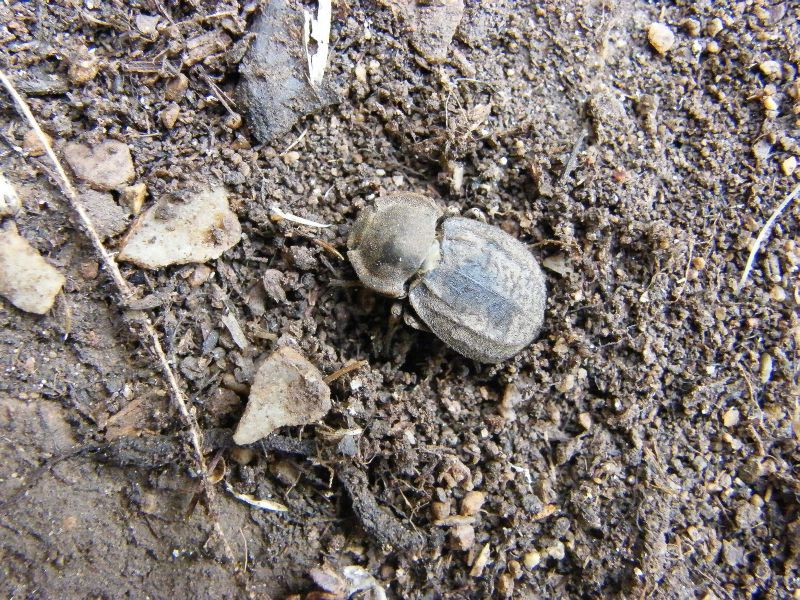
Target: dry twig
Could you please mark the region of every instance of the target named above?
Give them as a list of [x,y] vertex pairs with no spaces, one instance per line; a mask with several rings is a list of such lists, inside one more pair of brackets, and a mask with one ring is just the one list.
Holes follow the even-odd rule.
[[[11,81],[4,72],[0,71],[0,81],[13,99],[19,110],[35,133],[56,171],[57,177],[56,183],[78,216],[81,224],[110,275],[122,297],[123,304],[134,298],[133,290],[122,275],[115,260],[104,246],[88,214],[80,200],[78,194],[28,105],[18,92]],[[193,448],[214,524],[214,529],[220,537],[228,560],[235,565],[235,557],[216,516],[216,497],[209,481],[207,467],[202,450],[202,436],[197,421],[189,410],[175,374],[168,361],[152,321],[144,312],[132,311],[132,321],[141,326],[145,334],[141,336],[145,346],[149,343],[168,385],[172,399],[190,433]]]

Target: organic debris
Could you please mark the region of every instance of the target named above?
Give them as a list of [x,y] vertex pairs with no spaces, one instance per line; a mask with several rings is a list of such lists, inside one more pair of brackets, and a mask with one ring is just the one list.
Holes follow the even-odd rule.
[[224,188],[218,187],[194,194],[184,201],[173,201],[165,199],[145,211],[135,223],[123,243],[118,259],[134,263],[143,268],[154,269],[173,264],[200,263],[217,258],[238,242],[241,236],[241,228],[237,216],[229,208],[227,194]]
[[237,493],[227,481],[225,485],[226,490],[233,496],[239,500],[251,506],[264,510],[276,512],[288,512],[288,507],[278,502],[267,499],[261,499],[249,494]]
[[0,295],[4,296],[16,307],[27,312],[38,314],[46,314],[52,307],[56,297],[61,290],[65,282],[64,276],[44,259],[18,232],[15,224],[10,222],[0,227]]
[[297,351],[288,347],[282,347],[269,356],[257,370],[250,392],[248,403],[240,420],[233,438],[236,444],[245,445],[260,440],[282,426],[308,424],[320,420],[331,409],[330,390],[319,370]]

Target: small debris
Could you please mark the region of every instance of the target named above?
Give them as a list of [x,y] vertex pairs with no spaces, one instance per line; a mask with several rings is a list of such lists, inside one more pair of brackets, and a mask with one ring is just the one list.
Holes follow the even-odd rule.
[[257,370],[250,392],[248,403],[233,437],[234,442],[239,445],[246,445],[262,439],[280,427],[287,425],[298,425],[312,423],[321,419],[331,408],[330,389],[324,382],[321,372],[303,356],[298,352],[288,347],[282,347],[273,353]]
[[94,79],[97,75],[99,71],[99,63],[95,53],[84,49],[69,58],[69,65],[67,74],[70,81],[76,85],[82,85]]
[[563,560],[565,556],[565,547],[564,543],[560,541],[556,541],[550,546],[546,549],[546,553],[552,558],[558,561]]
[[490,555],[490,544],[488,541],[483,547],[472,566],[470,573],[469,572],[470,577],[476,578],[481,576],[485,567],[488,564]]
[[290,213],[284,212],[277,204],[273,204],[270,208],[272,213],[272,219],[275,221],[286,220],[311,227],[320,228],[324,228],[331,227],[331,224],[326,224],[303,218]]
[[134,20],[137,29],[140,33],[149,38],[153,38],[157,33],[157,28],[160,21],[160,17],[151,15],[141,14],[137,14]]
[[90,189],[85,189],[81,194],[80,199],[101,239],[105,240],[120,234],[127,229],[130,216],[128,212],[117,204],[111,194]]
[[276,512],[288,512],[288,507],[278,502],[267,499],[260,499],[248,494],[243,494],[236,492],[228,482],[225,482],[225,489],[236,498],[245,503],[251,506],[264,510]]
[[444,502],[434,501],[431,505],[431,516],[434,521],[440,521],[446,518],[450,515],[450,501]]
[[115,140],[108,140],[92,147],[83,144],[73,143],[67,144],[64,150],[64,157],[76,176],[95,188],[102,191],[108,191],[120,188],[131,182],[135,175],[134,167],[129,148],[126,144]]
[[232,41],[231,37],[227,33],[217,30],[213,30],[190,39],[186,43],[186,52],[183,58],[183,63],[187,66],[192,66],[215,54],[222,52],[231,45]]
[[[372,600],[386,600],[387,596],[384,588],[375,577],[370,574],[364,567],[357,565],[343,567],[343,574],[348,584],[346,592],[346,598],[372,598]],[[371,594],[359,594],[367,591],[372,592]]]
[[468,551],[474,545],[475,539],[475,532],[473,526],[468,524],[462,524],[454,527],[450,530],[451,544],[454,549],[460,551]]
[[1,171],[0,174],[0,219],[7,216],[12,216],[18,213],[21,207],[21,203],[14,187]]
[[339,597],[344,598],[347,590],[347,584],[341,575],[328,566],[324,565],[321,567],[316,567],[311,569],[308,574],[317,586],[324,591]]
[[781,63],[777,61],[773,60],[768,60],[760,63],[759,68],[763,75],[771,79],[774,79],[780,76],[782,71]]
[[147,194],[147,186],[143,183],[138,183],[124,188],[121,193],[121,198],[122,202],[134,216],[138,215],[141,211]]
[[787,176],[791,176],[795,171],[797,167],[797,160],[794,156],[790,156],[782,162],[781,166],[783,173]]
[[709,36],[713,37],[715,36],[724,29],[724,25],[721,19],[717,17],[711,20],[707,25],[706,30]]
[[[44,146],[41,142],[37,133],[34,129],[29,129],[23,137],[22,148],[30,157],[38,157],[44,155],[46,151]],[[44,132],[42,132],[45,136],[49,144],[52,140],[49,135]]]
[[0,228],[0,293],[19,309],[36,314],[46,314],[52,307],[56,297],[65,283],[65,278],[38,253],[18,232],[15,224],[9,222]]
[[497,590],[500,595],[507,598],[512,596],[514,591],[514,581],[512,575],[507,572],[502,574],[498,577],[497,584]]
[[740,418],[740,414],[738,408],[732,407],[725,412],[722,417],[722,422],[725,427],[730,428],[736,426],[739,422]]
[[752,148],[755,158],[759,161],[764,161],[769,157],[772,147],[768,139],[762,138],[754,144]]
[[486,494],[480,491],[471,491],[466,493],[461,503],[461,509],[460,514],[463,516],[473,516],[478,514],[485,500]]
[[275,269],[268,269],[263,273],[262,278],[263,286],[266,293],[276,304],[283,304],[287,302],[287,297],[283,285],[284,280],[281,272]]
[[162,110],[159,116],[162,123],[166,129],[172,129],[175,125],[180,114],[180,106],[174,102],[167,106],[164,110]]
[[582,428],[587,431],[591,429],[592,422],[591,415],[587,412],[583,412],[578,415],[578,421]]
[[241,227],[235,214],[229,208],[227,194],[222,186],[194,194],[184,202],[176,202],[165,199],[144,212],[135,223],[124,241],[118,260],[131,262],[146,269],[155,269],[173,264],[201,263],[218,257],[238,242],[241,236]]
[[526,553],[523,558],[523,563],[527,569],[531,570],[539,565],[541,561],[541,555],[538,550],[533,550]]
[[648,27],[648,38],[650,43],[657,52],[663,55],[671,49],[675,42],[675,36],[669,27],[663,23],[655,22]]
[[[301,117],[315,112],[336,101],[337,97],[329,80],[323,80],[313,87],[309,79],[309,63],[304,52],[302,31],[305,21],[305,13],[286,0],[272,0],[256,18],[251,29],[255,39],[240,66],[241,81],[239,87],[241,106],[246,109],[254,136],[264,144],[287,132]],[[321,55],[318,63],[323,64]]]
[[250,346],[250,344],[235,315],[229,313],[221,318],[222,322],[228,330],[234,342],[239,348],[244,350]]
[[428,62],[439,63],[446,60],[452,39],[462,19],[464,11],[464,0],[442,0],[435,2],[410,2],[406,0],[383,0],[391,9],[409,23],[411,31],[411,42],[414,47]]
[[169,101],[176,101],[182,98],[189,86],[189,79],[185,74],[181,73],[171,79],[166,83],[165,90],[165,99]]
[[233,461],[240,465],[246,465],[251,463],[256,458],[256,452],[252,448],[240,447],[237,446],[230,449],[230,456]]

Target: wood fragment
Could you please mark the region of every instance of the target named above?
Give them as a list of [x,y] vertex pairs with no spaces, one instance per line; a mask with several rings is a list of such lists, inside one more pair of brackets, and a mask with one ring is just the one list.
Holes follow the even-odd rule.
[[359,360],[350,363],[343,367],[326,376],[323,380],[326,384],[329,384],[337,379],[350,372],[358,369],[369,364],[367,360]]

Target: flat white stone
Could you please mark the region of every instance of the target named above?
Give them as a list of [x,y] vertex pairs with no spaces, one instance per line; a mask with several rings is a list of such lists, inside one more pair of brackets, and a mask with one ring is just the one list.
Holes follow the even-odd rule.
[[14,223],[8,223],[0,228],[0,295],[4,296],[16,307],[27,312],[45,314],[51,309],[56,297],[65,283],[65,277],[44,259],[18,232]]
[[155,269],[174,264],[201,263],[217,258],[241,239],[241,227],[236,215],[230,210],[226,191],[221,187],[195,194],[184,202],[163,200],[144,212],[123,241],[118,260],[131,262],[146,269]]
[[282,347],[269,356],[257,370],[250,392],[248,403],[232,438],[237,445],[246,445],[262,439],[280,427],[290,425],[299,425],[313,423],[323,418],[331,408],[330,389],[324,381],[321,372],[300,353],[290,347]]

